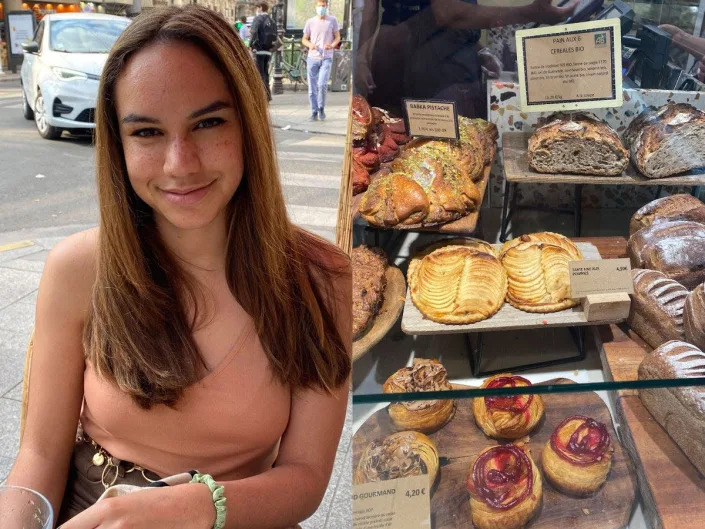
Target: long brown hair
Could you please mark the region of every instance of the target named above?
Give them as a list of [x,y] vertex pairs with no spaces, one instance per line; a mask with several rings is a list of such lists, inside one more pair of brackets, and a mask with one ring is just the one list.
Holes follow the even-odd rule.
[[[344,382],[350,373],[349,333],[336,331],[335,295],[350,288],[349,260],[336,247],[292,224],[288,219],[279,178],[267,108],[266,93],[247,49],[226,21],[217,13],[197,5],[159,8],[139,16],[116,41],[105,64],[100,83],[96,120],[97,181],[100,210],[98,270],[83,340],[87,358],[105,378],[113,381],[145,409],[157,403],[175,404],[185,388],[196,381],[204,362],[192,337],[203,303],[195,282],[161,240],[150,208],[136,195],[129,182],[118,126],[114,85],[132,55],[153,42],[186,42],[197,45],[221,71],[233,96],[242,125],[244,176],[227,209],[226,274],[231,293],[251,316],[275,377],[294,388],[317,388],[328,391]],[[193,314],[184,307],[193,307]]]

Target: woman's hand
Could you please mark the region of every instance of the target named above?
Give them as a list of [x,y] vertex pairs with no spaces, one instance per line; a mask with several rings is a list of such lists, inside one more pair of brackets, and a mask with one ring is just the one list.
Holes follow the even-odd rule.
[[104,499],[62,525],[60,529],[171,529],[177,527],[181,529],[210,529],[215,521],[215,509],[209,488],[203,484],[187,484],[170,487],[148,488],[124,496]]

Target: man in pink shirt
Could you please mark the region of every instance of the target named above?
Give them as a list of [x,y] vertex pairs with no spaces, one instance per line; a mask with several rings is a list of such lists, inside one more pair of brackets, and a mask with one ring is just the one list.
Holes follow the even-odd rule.
[[328,0],[316,0],[316,16],[307,20],[304,28],[302,42],[309,50],[307,58],[307,67],[309,98],[312,111],[310,120],[325,119],[325,102],[327,86],[330,75],[333,53],[340,41],[340,35],[338,23],[336,18],[328,14]]

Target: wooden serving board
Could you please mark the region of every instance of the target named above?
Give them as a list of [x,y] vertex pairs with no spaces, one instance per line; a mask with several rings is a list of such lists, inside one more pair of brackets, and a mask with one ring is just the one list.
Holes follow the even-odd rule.
[[[512,329],[524,329],[589,325],[597,325],[614,322],[616,320],[596,321],[588,321],[581,305],[560,311],[546,314],[524,312],[506,303],[502,306],[498,312],[489,318],[475,323],[458,325],[438,323],[424,317],[412,301],[410,292],[408,290],[402,318],[402,329],[405,333],[414,335],[501,331]],[[577,241],[576,245],[580,250],[585,259],[600,259],[600,253],[592,243]]]
[[374,319],[370,328],[364,335],[357,340],[353,342],[353,362],[362,357],[368,350],[379,342],[386,334],[398,319],[402,311],[406,294],[406,284],[404,276],[400,269],[390,266],[385,271],[386,283],[383,302],[381,307]]
[[[705,477],[701,475],[667,433],[655,420],[641,402],[637,390],[619,390],[616,407],[621,433],[627,450],[636,467],[645,519],[652,529],[702,529],[705,525]],[[607,379],[617,381],[637,381],[639,364],[651,349],[638,335],[624,325],[611,325],[600,328],[596,333],[597,344],[603,361],[603,369]]]
[[[542,395],[545,405],[545,417],[531,435],[528,443],[533,461],[541,470],[541,453],[554,428],[569,415],[585,415],[605,424],[610,434],[614,450],[611,470],[604,486],[592,495],[584,498],[575,498],[559,492],[544,479],[543,484],[543,504],[539,514],[525,527],[539,529],[616,529],[625,527],[629,520],[635,496],[635,480],[625,454],[615,434],[609,410],[601,398],[593,392]],[[436,443],[440,456],[449,462],[441,467],[439,481],[431,498],[432,529],[460,529],[473,528],[469,505],[469,496],[465,483],[473,458],[484,448],[498,444],[496,440],[486,437],[475,424],[472,409],[472,399],[458,399],[455,416],[445,427],[428,436]],[[370,442],[395,432],[386,408],[375,413],[358,429],[353,438],[353,468],[356,468],[364,447]],[[543,384],[573,383],[566,379],[552,379]]]
[[598,184],[608,184],[653,185],[676,186],[684,185],[688,186],[705,184],[705,171],[697,170],[671,177],[654,179],[645,177],[635,169],[631,162],[621,175],[613,176],[580,175],[574,174],[548,173],[539,173],[530,168],[527,155],[528,143],[531,133],[519,132],[505,132],[502,137],[503,148],[504,170],[505,177],[509,182],[538,183]]
[[[419,224],[403,226],[392,226],[386,227],[370,225],[382,229],[390,229],[408,231],[422,231],[435,232],[447,234],[462,234],[466,235],[474,233],[476,230],[481,208],[490,174],[492,164],[485,167],[482,179],[476,182],[477,187],[480,195],[480,201],[478,204],[477,209],[466,216],[452,222],[435,226],[431,226],[425,227]],[[361,218],[359,208],[364,192],[352,197],[352,203],[353,219]]]

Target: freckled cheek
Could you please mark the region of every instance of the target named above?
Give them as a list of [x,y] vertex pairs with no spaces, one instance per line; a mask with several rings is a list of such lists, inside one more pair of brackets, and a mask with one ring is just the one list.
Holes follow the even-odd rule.
[[142,190],[146,190],[151,182],[158,182],[158,177],[163,171],[164,158],[160,150],[153,148],[146,148],[129,144],[124,146],[124,152],[127,169],[130,181],[133,187],[138,193]]
[[240,141],[223,139],[202,145],[200,152],[201,161],[208,164],[211,167],[221,172],[233,175],[239,178],[242,173],[244,164],[243,163],[242,146]]

